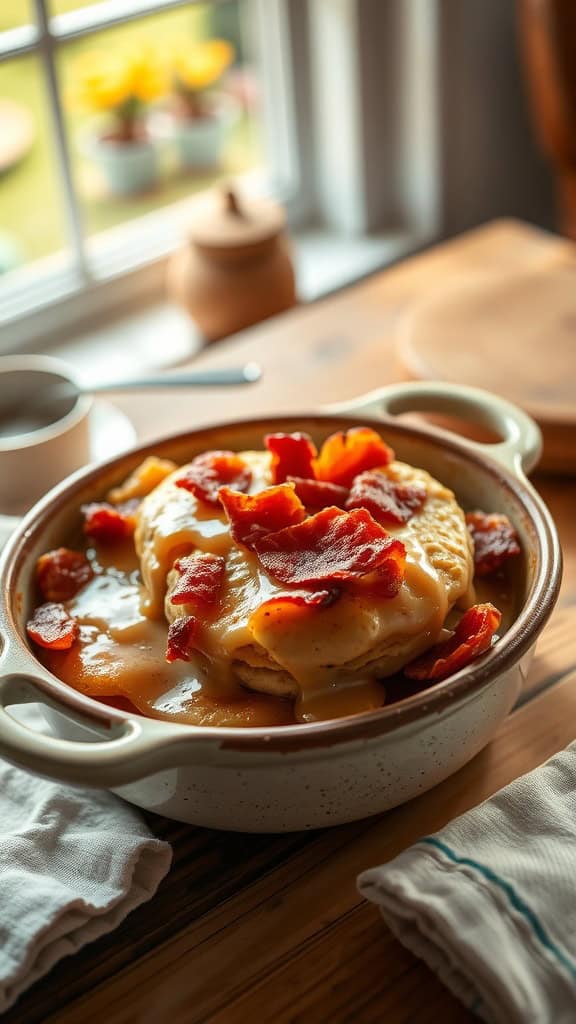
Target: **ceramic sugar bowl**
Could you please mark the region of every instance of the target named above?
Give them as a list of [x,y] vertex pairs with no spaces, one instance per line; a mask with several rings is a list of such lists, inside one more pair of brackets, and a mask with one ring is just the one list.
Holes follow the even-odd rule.
[[168,287],[175,298],[190,314],[208,341],[214,341],[288,309],[297,304],[295,282],[289,243],[284,231],[285,215],[282,208],[269,199],[240,199],[231,188],[210,191],[193,205],[186,246],[174,256],[169,266]]

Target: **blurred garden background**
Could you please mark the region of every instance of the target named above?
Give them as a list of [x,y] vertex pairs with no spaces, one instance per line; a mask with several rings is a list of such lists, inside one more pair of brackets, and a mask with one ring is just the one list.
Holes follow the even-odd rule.
[[[159,13],[82,38],[63,41],[57,52],[58,85],[62,95],[72,164],[84,227],[89,236],[177,201],[223,178],[258,167],[263,162],[259,129],[257,76],[250,62],[240,16],[240,2],[215,5],[196,5]],[[113,194],[85,143],[98,118],[76,103],[79,69],[90,54],[105,54],[107,59],[152,48],[168,58],[176,45],[180,52],[212,38],[229,41],[232,57],[217,86],[234,114],[228,118],[221,156],[216,167],[182,166],[169,139],[158,138],[158,173],[153,185],[132,194]],[[64,213],[53,139],[54,127],[47,97],[47,85],[38,55],[10,59],[0,65],[0,263],[5,269],[57,252],[67,245]],[[0,4],[0,32],[33,22],[34,13],[29,0],[11,0]],[[51,0],[50,12],[54,17],[92,4],[100,0]],[[147,109],[160,125],[167,108],[167,98],[159,96]]]

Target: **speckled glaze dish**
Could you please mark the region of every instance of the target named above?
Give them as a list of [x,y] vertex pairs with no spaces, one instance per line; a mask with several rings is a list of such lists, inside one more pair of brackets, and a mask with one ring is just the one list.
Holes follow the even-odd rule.
[[[74,784],[109,788],[136,805],[192,824],[231,830],[273,832],[317,828],[380,813],[436,785],[465,764],[486,745],[518,697],[538,637],[556,602],[561,578],[561,552],[550,514],[524,475],[537,463],[541,446],[539,430],[527,414],[487,392],[431,383],[387,387],[319,414],[271,418],[220,425],[164,439],[74,475],[49,493],[27,516],[5,550],[0,565],[0,755],[35,772]],[[258,446],[264,432],[304,430],[318,443],[335,430],[363,423],[376,427],[404,461],[422,467],[454,490],[462,506],[506,513],[515,526],[524,551],[519,578],[519,615],[493,649],[452,677],[388,707],[336,720],[264,729],[216,728],[175,724],[116,710],[69,688],[39,663],[26,640],[25,623],[34,599],[33,573],[38,555],[65,542],[83,503],[100,497],[151,453],[183,463],[206,449],[245,449]],[[406,425],[394,417],[413,409],[460,417],[493,430],[503,440],[493,445],[478,444],[432,427]],[[17,721],[9,712],[10,705],[40,701],[56,735],[39,735]]]

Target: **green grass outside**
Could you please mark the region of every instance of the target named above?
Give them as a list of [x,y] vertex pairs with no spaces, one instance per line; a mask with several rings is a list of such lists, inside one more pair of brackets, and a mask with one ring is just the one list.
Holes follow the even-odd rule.
[[[13,99],[27,108],[33,116],[35,131],[34,146],[20,163],[0,175],[0,235],[13,239],[23,261],[27,262],[58,251],[66,245],[65,219],[58,182],[58,171],[52,141],[53,129],[47,104],[43,72],[37,57],[27,56],[0,64],[0,98]],[[185,197],[215,182],[215,175],[176,174],[176,168],[166,167],[166,177],[151,194],[120,198],[106,196],[95,171],[80,153],[79,143],[82,133],[90,129],[91,117],[66,105],[66,122],[76,184],[81,197],[82,215],[86,233],[91,235]],[[73,83],[75,59],[83,52],[104,47],[108,49],[141,39],[151,39],[157,44],[189,36],[190,40],[214,33],[207,9],[195,7],[164,12],[78,40],[63,44],[57,61],[60,84],[65,97]],[[243,114],[231,129],[224,160],[223,177],[242,172],[260,163],[260,145],[254,117]],[[8,0],[8,4],[0,4],[0,31],[27,23],[29,9],[27,0]],[[91,0],[51,0],[53,13],[60,13],[87,4]]]

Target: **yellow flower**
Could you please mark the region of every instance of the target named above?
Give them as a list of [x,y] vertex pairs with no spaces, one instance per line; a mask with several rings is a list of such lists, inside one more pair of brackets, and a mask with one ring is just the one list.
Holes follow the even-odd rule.
[[76,67],[76,79],[74,97],[78,105],[97,111],[111,110],[123,105],[130,97],[129,86],[124,63],[117,56],[93,52],[83,55],[78,61]]
[[169,69],[166,63],[152,46],[147,46],[133,51],[128,57],[126,63],[126,69],[131,98],[147,104],[167,93],[169,83]]
[[175,56],[174,63],[174,73],[180,85],[186,89],[193,91],[199,91],[207,88],[219,80],[234,58],[234,49],[227,41],[219,39],[213,39],[180,47]]
[[96,111],[113,111],[131,102],[148,103],[158,98],[167,91],[169,80],[168,68],[151,46],[141,46],[130,50],[111,53],[96,51],[83,55],[75,65],[76,77],[74,97],[78,105]]

